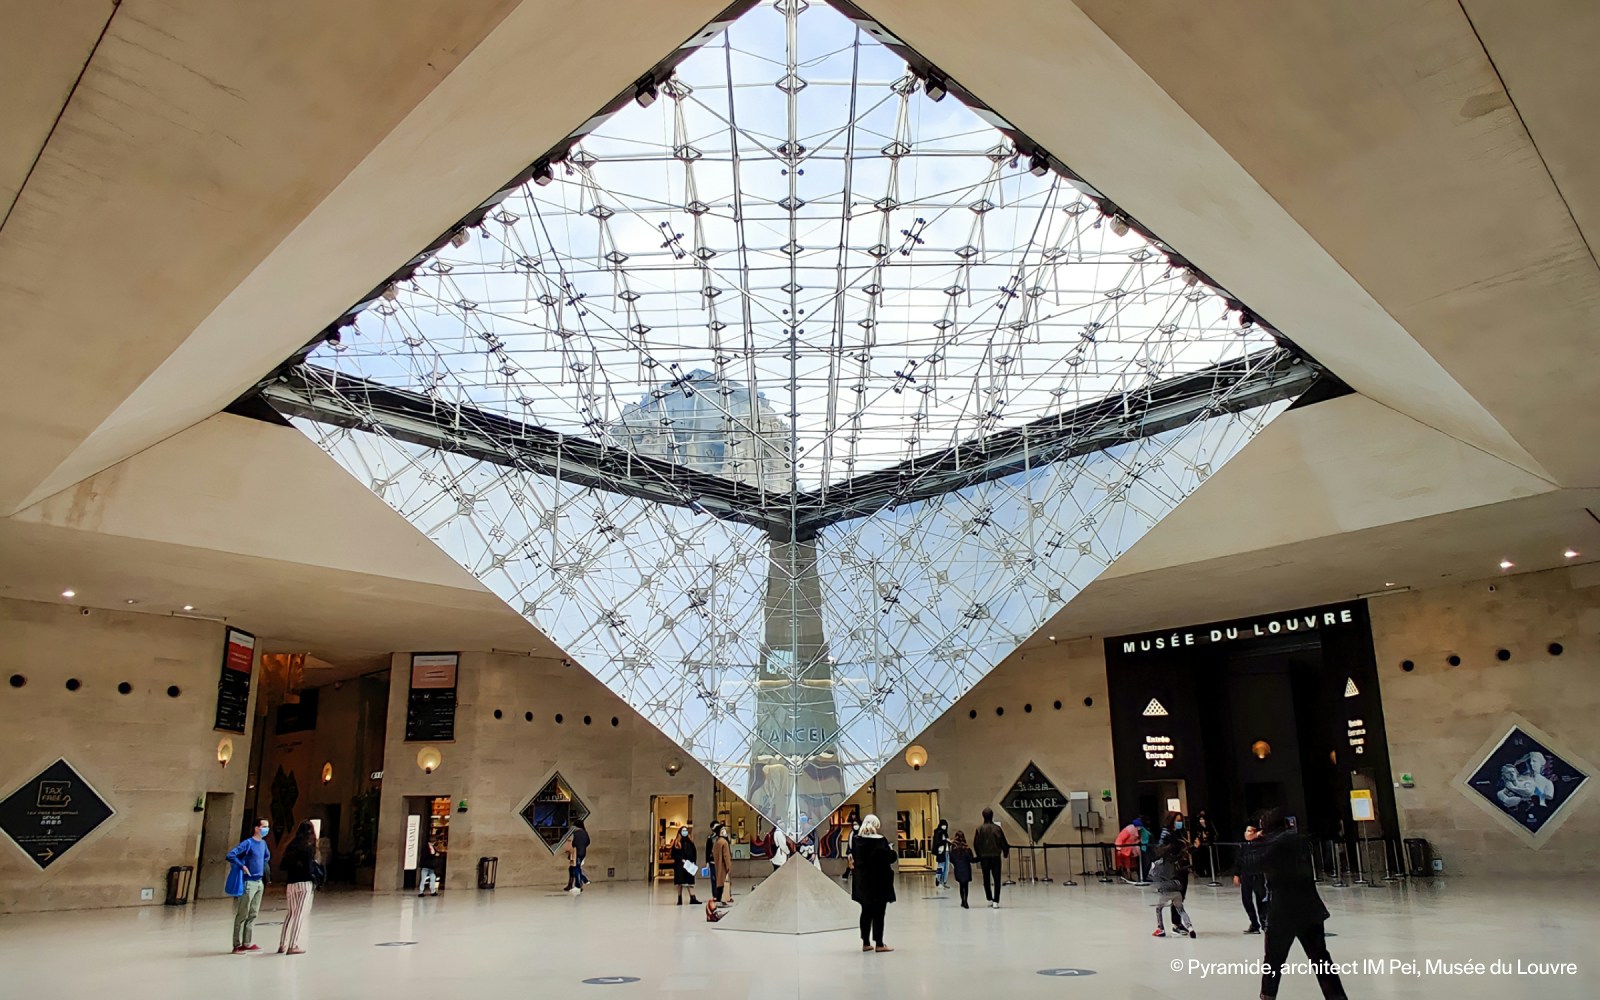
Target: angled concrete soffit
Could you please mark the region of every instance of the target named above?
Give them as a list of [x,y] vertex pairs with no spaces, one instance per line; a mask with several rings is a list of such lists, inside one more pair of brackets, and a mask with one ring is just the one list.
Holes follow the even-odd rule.
[[1233,455],[1319,376],[1318,367],[1048,153],[853,8],[788,1],[737,5],[411,261],[263,384],[262,395],[345,467],[776,825],[798,835],[825,823],[835,808]]

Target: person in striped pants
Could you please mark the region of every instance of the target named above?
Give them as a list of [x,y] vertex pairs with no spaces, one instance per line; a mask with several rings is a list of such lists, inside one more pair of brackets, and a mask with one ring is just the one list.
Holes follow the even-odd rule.
[[279,869],[287,882],[286,893],[287,912],[283,924],[278,952],[282,954],[295,955],[304,953],[303,943],[306,937],[320,865],[316,862],[317,840],[314,826],[309,822],[302,822],[298,828],[291,844],[285,852]]

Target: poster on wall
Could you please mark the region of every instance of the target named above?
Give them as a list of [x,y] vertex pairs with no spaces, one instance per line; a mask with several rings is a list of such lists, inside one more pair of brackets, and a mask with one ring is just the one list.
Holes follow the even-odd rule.
[[412,654],[407,707],[405,742],[453,742],[457,692],[457,678],[459,655],[455,653]]
[[1536,835],[1555,818],[1590,776],[1519,726],[1514,726],[1465,780],[1469,788],[1528,832]]
[[47,868],[115,813],[103,798],[63,759],[59,759],[0,802],[0,827],[29,857],[41,869]]
[[225,640],[218,685],[214,729],[240,734],[244,734],[248,718],[251,678],[255,655],[256,636],[229,626],[225,631]]
[[1006,795],[1002,803],[1004,810],[1029,834],[1030,840],[1039,840],[1066,807],[1067,798],[1031,760]]

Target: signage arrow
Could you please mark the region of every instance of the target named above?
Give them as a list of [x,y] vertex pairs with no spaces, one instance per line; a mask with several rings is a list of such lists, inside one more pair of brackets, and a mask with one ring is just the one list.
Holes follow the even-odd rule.
[[55,855],[52,849],[46,848],[35,855],[39,859],[44,862],[49,862]]

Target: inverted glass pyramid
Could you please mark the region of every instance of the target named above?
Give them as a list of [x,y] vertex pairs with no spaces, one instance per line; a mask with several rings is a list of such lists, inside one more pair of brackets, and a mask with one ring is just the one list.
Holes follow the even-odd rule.
[[347,468],[781,829],[806,833],[1245,444],[1317,374],[1233,302],[989,111],[947,99],[870,32],[830,7],[784,0],[754,7],[612,115],[595,119],[349,315],[304,362],[283,369],[263,393]]

